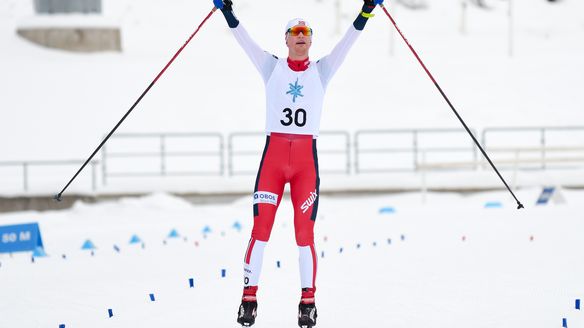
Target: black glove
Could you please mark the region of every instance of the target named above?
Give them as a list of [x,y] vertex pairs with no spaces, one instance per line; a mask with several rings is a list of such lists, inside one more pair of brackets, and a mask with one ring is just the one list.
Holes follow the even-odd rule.
[[213,0],[213,3],[215,7],[223,11],[232,11],[232,4],[233,4],[231,0]]
[[367,21],[369,17],[373,17],[375,15],[371,14],[374,9],[378,4],[382,4],[384,0],[363,0],[364,3],[362,9],[361,13],[359,14],[353,24],[354,27],[358,30],[363,30]]
[[221,10],[230,28],[234,28],[238,26],[239,25],[239,21],[238,20],[235,16],[233,12],[232,3],[233,5],[232,0],[213,0],[213,3],[216,8]]
[[367,6],[371,7],[375,7],[377,5],[383,4],[384,0],[364,0],[364,4]]

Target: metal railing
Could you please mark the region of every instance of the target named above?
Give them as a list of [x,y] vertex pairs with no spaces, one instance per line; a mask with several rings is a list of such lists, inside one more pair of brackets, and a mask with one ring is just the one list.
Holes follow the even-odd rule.
[[318,141],[319,170],[323,173],[332,174],[351,174],[351,137],[349,133],[345,131],[325,131],[320,134]]
[[[82,160],[33,160],[29,161],[10,161],[0,162],[0,167],[21,167],[22,188],[27,193],[30,189],[29,181],[30,179],[30,174],[29,169],[32,167],[65,167],[78,166],[82,165],[86,161]],[[99,163],[99,161],[92,161],[88,164],[91,166],[91,181],[92,189],[94,192],[97,188],[97,166]]]
[[[102,161],[91,161],[91,190],[97,190],[98,171],[102,173],[103,185],[107,184],[108,179],[116,177],[152,177],[213,175],[217,177],[256,174],[266,134],[262,132],[235,132],[227,135],[227,148],[222,133],[143,133],[114,135],[102,152]],[[320,173],[350,174],[359,174],[391,172],[413,172],[439,170],[474,170],[489,167],[463,129],[398,129],[394,130],[359,130],[352,137],[347,131],[323,131],[318,140]],[[535,127],[531,128],[487,128],[482,133],[482,143],[498,169],[515,171],[529,169],[581,169],[584,165],[584,127]],[[54,176],[54,167],[67,168],[83,164],[83,160],[62,160],[40,161],[10,161],[0,162],[0,168],[9,168],[0,183],[4,188],[10,183],[20,184],[23,191],[28,192],[31,188],[31,167],[52,167],[49,171],[45,169],[34,172],[34,179],[46,179]]]
[[[128,133],[114,135],[102,150],[102,172],[103,184],[106,185],[109,178],[116,177],[181,176],[212,175],[220,176],[224,174],[224,139],[220,133]],[[213,169],[194,169],[203,166],[200,161],[186,166],[186,170],[170,167],[170,161],[174,158],[186,158],[197,159],[203,157],[210,157],[215,159],[217,164]],[[113,168],[115,159],[124,159],[126,164],[121,168]],[[120,141],[135,140],[124,145]],[[185,165],[178,165],[174,163],[173,167],[180,166],[185,167]],[[143,143],[138,148],[138,141]],[[149,165],[151,170],[145,170]],[[134,160],[133,165],[128,162]]]
[[[476,161],[478,155],[476,147],[465,131],[460,129],[396,129],[392,130],[360,130],[355,133],[354,143],[355,153],[355,174],[406,171],[417,171],[422,162],[435,161],[441,157],[456,157],[469,158]],[[456,139],[449,136],[456,134]],[[470,130],[475,134],[474,130]]]
[[[511,157],[497,160],[494,164],[501,168],[511,167],[515,170],[519,170],[521,164],[536,164],[541,165],[543,160],[546,167],[550,164],[558,163],[562,164],[571,165],[575,163],[584,163],[584,146],[582,147],[568,147],[524,148],[489,148],[489,154],[503,153],[512,154]],[[427,164],[423,162],[419,165],[419,170],[461,169],[478,168],[476,167],[490,168],[490,166],[484,157],[477,160],[467,161],[431,163]],[[548,156],[544,158],[537,158],[530,156],[525,156],[521,154],[538,153],[542,151],[549,153],[565,153],[569,152],[572,156],[564,156],[560,157],[554,156]]]
[[[487,128],[482,131],[482,142],[488,152],[493,152],[495,156],[492,160],[500,162],[509,162],[530,165],[521,168],[533,168],[546,169],[548,163],[561,162],[553,159],[559,159],[558,154],[569,160],[570,156],[564,156],[565,152],[573,154],[581,151],[584,146],[584,126],[572,126],[570,127],[518,127],[496,128]],[[531,157],[529,161],[525,160],[521,161],[516,159],[521,155],[527,153],[533,154],[539,158]],[[569,136],[571,142],[565,142]],[[558,136],[561,136],[561,140],[558,140]]]

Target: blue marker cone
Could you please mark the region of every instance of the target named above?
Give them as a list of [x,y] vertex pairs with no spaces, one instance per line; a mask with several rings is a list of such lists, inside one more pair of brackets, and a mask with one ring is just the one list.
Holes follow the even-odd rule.
[[60,323],[59,328],[65,328],[65,324],[61,324]]
[[168,235],[167,239],[168,238],[176,238],[180,237],[180,236],[176,229],[172,229]]
[[278,262],[275,264],[277,264],[277,268],[281,268],[281,264],[280,261],[276,261]]
[[490,209],[495,208],[502,208],[503,206],[501,202],[497,201],[490,201],[485,203],[484,208]]
[[238,221],[236,221],[233,225],[232,227],[239,232],[242,230],[242,226],[240,222]]
[[190,288],[194,288],[194,280],[195,279],[191,278],[189,280],[189,286]]
[[151,301],[154,302],[155,301],[155,297],[153,293],[150,293],[149,296]]
[[379,209],[379,214],[394,214],[396,212],[394,207],[388,206],[387,207],[383,207]]
[[576,299],[575,304],[575,309],[580,310],[581,310],[581,301],[580,299]]
[[108,309],[108,314],[109,318],[113,317],[113,310],[112,309]]
[[226,277],[226,269],[222,269],[221,272],[221,276],[222,278]]
[[567,321],[566,317],[565,319],[564,317],[562,320],[562,327],[564,328],[568,328]]
[[142,242],[140,238],[140,237],[135,234],[133,234],[129,242],[131,244],[137,244]]
[[46,257],[47,255],[43,248],[41,247],[36,247],[33,252],[33,257]]
[[342,253],[343,252],[343,248],[342,247],[339,249],[339,253]]
[[82,250],[92,250],[96,249],[96,248],[92,241],[88,239],[83,243],[82,248]]

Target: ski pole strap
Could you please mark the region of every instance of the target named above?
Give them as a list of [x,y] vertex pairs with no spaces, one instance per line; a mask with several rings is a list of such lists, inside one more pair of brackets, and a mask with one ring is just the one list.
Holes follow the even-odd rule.
[[360,15],[365,18],[371,18],[375,16],[375,14],[369,13],[362,11],[361,11]]

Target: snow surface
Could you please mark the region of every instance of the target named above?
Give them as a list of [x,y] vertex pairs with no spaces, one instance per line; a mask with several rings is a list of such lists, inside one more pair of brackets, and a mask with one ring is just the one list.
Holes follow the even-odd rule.
[[[523,327],[538,328],[561,327],[563,317],[568,320],[568,327],[584,327],[584,312],[575,309],[575,299],[584,299],[584,262],[582,258],[584,222],[584,192],[564,190],[565,205],[533,206],[540,190],[524,190],[519,193],[529,207],[521,211],[508,207],[484,209],[485,202],[505,202],[508,196],[500,192],[462,196],[454,194],[429,194],[424,205],[418,193],[361,197],[325,197],[321,199],[316,228],[316,238],[319,260],[317,283],[318,327],[407,327],[490,328]],[[251,229],[251,198],[247,197],[227,205],[195,206],[168,194],[154,194],[149,196],[94,205],[80,203],[65,211],[15,213],[0,215],[2,224],[39,221],[48,257],[31,260],[27,254],[0,255],[0,327],[88,327],[236,327],[235,319],[241,293],[243,255]],[[270,242],[266,249],[259,293],[259,312],[256,327],[294,327],[299,291],[298,256],[289,199],[285,199],[279,210]],[[93,256],[80,247],[87,238],[97,246]],[[133,234],[140,237],[145,246],[128,244]],[[167,238],[171,229],[176,229],[181,238]],[[380,213],[387,206],[395,210],[394,214]],[[189,278],[194,278],[195,288],[189,288]],[[236,222],[243,226],[240,232],[233,227]],[[208,226],[212,231],[205,236],[202,231]],[[113,311],[114,317],[108,318],[108,309]],[[156,297],[153,303],[148,296],[152,293]],[[221,277],[221,270],[226,270],[226,278]]]
[[[574,309],[575,299],[584,299],[583,192],[564,190],[566,204],[534,207],[540,188],[517,190],[527,209],[518,212],[507,193],[497,192],[466,195],[429,193],[425,199],[418,193],[371,196],[322,197],[316,231],[320,259],[317,296],[320,327],[560,327],[564,317],[570,327],[584,327],[584,314]],[[146,197],[92,205],[79,203],[67,211],[25,212],[0,215],[1,224],[39,222],[48,256],[31,263],[30,254],[0,255],[0,327],[157,327],[233,327],[241,291],[242,259],[251,228],[250,199],[246,197],[231,204],[196,206],[161,192]],[[15,28],[40,23],[32,14],[32,1],[0,0],[0,111],[0,161],[84,158],[129,107],[212,7],[207,1],[165,0],[103,0],[108,22],[120,24],[123,34],[124,53],[75,54],[41,48],[16,37]],[[402,7],[393,8],[398,23],[471,127],[583,125],[584,119],[584,2],[567,0],[554,4],[533,0],[514,0],[516,17],[515,56],[507,57],[506,2],[495,2],[492,11],[469,10],[467,35],[460,35],[460,1],[432,1],[428,10],[414,13]],[[215,14],[123,126],[119,132],[207,132],[262,131],[264,100],[261,80],[227,29],[223,18]],[[393,128],[460,127],[451,113],[401,41],[395,41],[395,56],[390,56],[390,23],[379,10],[332,82],[327,95],[322,130],[347,130]],[[257,327],[294,327],[299,283],[290,204],[286,198],[281,207],[265,257]],[[278,55],[286,55],[281,28],[291,17],[304,16],[316,30],[313,59],[325,55],[341,36],[335,33],[334,1],[236,1],[237,15],[260,45]],[[413,173],[387,177],[323,177],[323,188],[411,186],[421,178]],[[194,183],[178,180],[172,189],[212,191],[250,190],[253,176],[217,180],[206,177]],[[429,176],[429,184],[499,185],[490,173]],[[524,185],[583,179],[582,172],[533,172],[519,173],[518,182]],[[154,183],[139,179],[115,184],[108,192],[165,190]],[[344,26],[349,26],[360,4],[343,2]],[[99,247],[93,256],[79,247],[89,238]],[[144,246],[127,244],[134,233],[144,241]],[[487,201],[500,201],[504,208],[484,209]],[[380,208],[395,207],[395,214],[379,214]],[[39,189],[45,192],[59,189],[54,183]],[[165,238],[175,228],[182,238]],[[66,18],[70,23],[84,18],[74,15]],[[195,278],[195,288],[188,288],[188,278]],[[243,226],[241,233],[233,228],[235,221]],[[213,230],[205,237],[201,231],[208,226]]]

